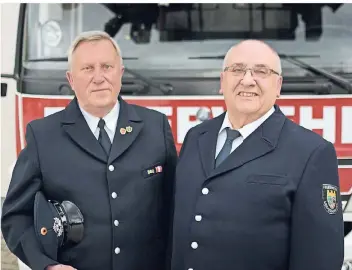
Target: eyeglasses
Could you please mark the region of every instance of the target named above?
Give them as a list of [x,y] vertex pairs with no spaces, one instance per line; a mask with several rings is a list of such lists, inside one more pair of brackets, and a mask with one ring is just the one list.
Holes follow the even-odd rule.
[[247,70],[250,70],[253,77],[264,78],[265,78],[272,74],[273,73],[277,75],[281,75],[279,73],[272,69],[268,67],[264,66],[256,66],[252,68],[247,68],[236,66],[229,66],[224,69],[224,71],[228,71],[231,72],[232,75],[240,77],[241,76],[242,77],[246,74]]

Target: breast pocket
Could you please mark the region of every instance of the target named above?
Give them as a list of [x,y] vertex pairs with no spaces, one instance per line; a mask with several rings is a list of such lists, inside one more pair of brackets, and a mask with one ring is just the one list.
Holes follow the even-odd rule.
[[250,175],[246,180],[247,183],[252,184],[259,184],[274,185],[278,185],[283,186],[281,185],[286,185],[288,181],[288,176],[276,175],[262,174],[264,175],[258,174],[252,174],[254,175]]
[[151,165],[144,167],[141,172],[143,177],[146,178],[150,178],[155,176],[159,176],[163,175],[164,169],[164,165],[160,162],[158,162]]
[[272,222],[271,217],[280,217],[283,219],[289,216],[290,208],[290,198],[289,194],[290,188],[289,181],[290,177],[282,175],[254,174],[247,177],[244,188],[244,194],[247,195],[243,199],[248,210],[247,217],[255,223],[263,224],[263,222]]

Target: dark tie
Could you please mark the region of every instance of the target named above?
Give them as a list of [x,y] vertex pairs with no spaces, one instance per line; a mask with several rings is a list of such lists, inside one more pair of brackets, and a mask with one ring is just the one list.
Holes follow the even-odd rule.
[[227,136],[225,143],[223,147],[219,153],[216,159],[216,167],[226,159],[230,154],[232,148],[232,144],[235,139],[241,136],[240,132],[236,130],[231,130],[233,129],[226,128],[226,132]]
[[105,129],[104,130],[105,122],[103,119],[100,119],[98,123],[98,126],[100,130],[98,140],[104,150],[109,157],[111,145],[111,142],[107,133]]

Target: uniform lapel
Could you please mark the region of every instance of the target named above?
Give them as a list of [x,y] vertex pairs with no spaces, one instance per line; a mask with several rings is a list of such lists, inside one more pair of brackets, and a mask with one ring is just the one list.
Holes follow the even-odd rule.
[[285,122],[285,117],[279,108],[275,105],[275,112],[259,127],[249,136],[248,136],[240,146],[231,153],[229,157],[214,170],[211,173],[208,178],[209,179],[237,168],[241,166],[246,163],[265,155],[270,152],[274,150],[276,146],[282,129]]
[[107,157],[103,149],[91,131],[79,108],[78,103],[76,98],[74,98],[65,109],[63,114],[62,123],[62,127],[63,129],[75,143],[88,153],[100,160],[107,163]]
[[132,144],[134,142],[141,131],[144,124],[143,124],[142,120],[138,115],[133,106],[127,103],[119,96],[120,106],[120,110],[115,133],[108,162],[111,163],[125,152]]
[[215,156],[216,146],[218,134],[224,118],[225,112],[217,117],[211,120],[207,123],[205,123],[204,127],[200,134],[198,138],[198,147],[201,161],[204,172],[207,178],[210,175],[215,166]]

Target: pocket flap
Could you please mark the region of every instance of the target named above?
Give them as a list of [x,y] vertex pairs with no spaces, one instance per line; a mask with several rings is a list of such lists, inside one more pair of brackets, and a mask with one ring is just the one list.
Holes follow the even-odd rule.
[[266,175],[254,174],[256,175],[251,175],[248,177],[246,182],[249,183],[270,184],[273,185],[286,185],[288,181],[288,177],[287,176],[279,175]]

